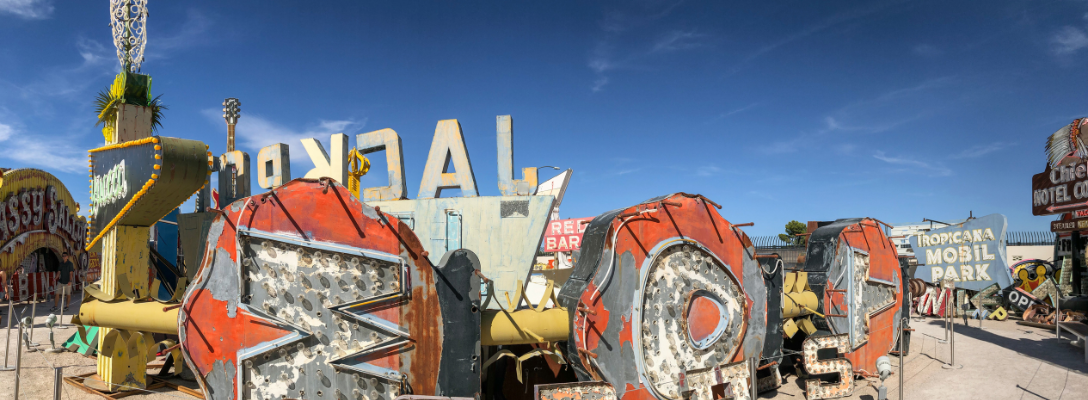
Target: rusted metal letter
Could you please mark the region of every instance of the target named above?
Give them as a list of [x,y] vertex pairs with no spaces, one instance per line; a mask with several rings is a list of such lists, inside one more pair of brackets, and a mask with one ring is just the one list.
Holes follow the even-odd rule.
[[258,184],[261,188],[268,189],[272,189],[278,187],[291,180],[290,161],[290,156],[289,145],[282,143],[277,143],[263,148],[259,151],[257,165]]
[[811,374],[822,374],[837,373],[841,376],[839,384],[822,385],[820,379],[810,379],[806,381],[806,397],[811,400],[836,398],[849,396],[852,392],[854,380],[852,363],[846,358],[839,358],[824,360],[818,360],[817,350],[828,348],[836,348],[839,354],[846,354],[849,349],[849,334],[843,334],[839,335],[810,337],[805,340],[803,346],[804,365],[807,372]]
[[[438,121],[420,187],[417,199],[426,199],[440,197],[443,189],[461,188],[462,197],[474,197],[478,196],[475,179],[459,122],[455,119]],[[448,173],[451,161],[457,172]]]
[[361,192],[363,202],[397,200],[407,199],[407,188],[405,178],[403,158],[403,152],[399,135],[392,129],[387,128],[376,131],[360,134],[356,136],[358,151],[365,155],[379,151],[385,150],[389,185],[376,187],[364,188]]
[[304,178],[315,179],[322,177],[329,177],[334,179],[343,184],[347,184],[348,168],[348,136],[339,132],[338,134],[331,135],[330,139],[332,154],[328,154],[323,146],[318,140],[310,138],[301,140],[306,151],[315,167],[305,174]]

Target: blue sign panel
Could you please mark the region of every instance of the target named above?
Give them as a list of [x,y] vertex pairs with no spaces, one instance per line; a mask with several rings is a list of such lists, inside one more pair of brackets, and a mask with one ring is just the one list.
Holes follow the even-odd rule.
[[1001,214],[992,214],[910,237],[909,241],[919,264],[914,277],[929,282],[938,282],[943,279],[953,279],[957,287],[973,290],[979,290],[994,283],[1003,288],[1013,283],[1006,261],[1005,237],[1007,225],[1006,217]]

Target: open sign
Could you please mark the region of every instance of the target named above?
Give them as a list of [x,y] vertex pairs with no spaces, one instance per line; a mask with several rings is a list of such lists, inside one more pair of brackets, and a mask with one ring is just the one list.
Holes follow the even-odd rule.
[[578,218],[574,219],[555,220],[550,221],[546,230],[544,238],[544,251],[549,252],[563,252],[576,250],[580,248],[582,236],[588,224],[593,218]]

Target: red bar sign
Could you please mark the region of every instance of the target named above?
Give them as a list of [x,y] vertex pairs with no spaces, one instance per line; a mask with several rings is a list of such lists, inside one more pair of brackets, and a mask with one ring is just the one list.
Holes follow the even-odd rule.
[[564,252],[576,250],[580,248],[582,236],[588,224],[593,218],[584,218],[557,220],[550,221],[544,237],[544,252]]

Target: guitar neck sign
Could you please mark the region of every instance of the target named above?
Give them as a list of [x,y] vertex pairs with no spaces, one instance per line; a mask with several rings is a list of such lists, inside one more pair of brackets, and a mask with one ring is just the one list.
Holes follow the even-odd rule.
[[103,234],[116,225],[139,226],[150,226],[183,202],[203,185],[210,170],[207,146],[200,141],[153,136],[146,138],[107,146],[90,150],[91,171],[91,227],[87,249],[93,249]]

